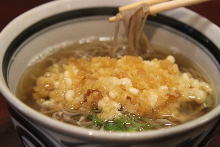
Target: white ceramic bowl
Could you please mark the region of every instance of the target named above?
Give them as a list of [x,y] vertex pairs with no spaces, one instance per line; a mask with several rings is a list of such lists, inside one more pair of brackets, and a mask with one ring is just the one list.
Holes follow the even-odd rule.
[[53,1],[35,8],[27,12],[16,18],[4,28],[0,35],[0,46],[1,50],[0,57],[1,66],[0,71],[0,88],[2,93],[10,105],[11,116],[18,133],[25,146],[94,146],[150,146],[154,147],[161,146],[166,147],[178,146],[176,147],[195,146],[203,144],[207,140],[207,136],[211,133],[218,123],[218,117],[220,113],[219,98],[220,100],[220,77],[219,66],[220,56],[219,52],[220,44],[220,29],[206,19],[191,11],[183,8],[169,11],[157,16],[151,17],[146,25],[145,30],[152,42],[169,48],[175,53],[179,53],[187,57],[197,65],[204,73],[208,75],[209,79],[216,89],[217,100],[216,101],[217,106],[210,112],[192,121],[172,128],[133,133],[111,132],[98,131],[81,128],[60,122],[43,115],[22,103],[14,94],[19,79],[25,69],[32,59],[40,54],[47,48],[61,43],[68,40],[76,40],[93,36],[97,36],[106,37],[113,36],[114,28],[113,24],[108,23],[107,18],[111,15],[115,14],[118,6],[128,4],[136,0],[110,0],[106,1],[100,0],[61,0],[59,1]]

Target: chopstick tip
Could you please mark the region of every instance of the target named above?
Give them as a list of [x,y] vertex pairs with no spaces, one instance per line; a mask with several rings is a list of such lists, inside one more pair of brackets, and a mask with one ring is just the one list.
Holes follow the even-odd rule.
[[113,22],[117,21],[117,17],[115,16],[111,17],[110,16],[108,20],[109,22]]

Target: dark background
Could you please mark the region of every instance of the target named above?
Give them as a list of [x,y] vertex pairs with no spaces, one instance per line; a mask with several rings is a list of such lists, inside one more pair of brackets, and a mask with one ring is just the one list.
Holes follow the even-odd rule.
[[[49,0],[0,0],[0,31],[13,19],[24,12],[32,8],[44,3],[49,2]],[[0,145],[2,147],[21,147],[21,145],[16,134],[11,122],[7,109],[7,105],[5,101],[3,96],[0,93]],[[211,21],[219,26],[220,26],[220,1],[218,0],[213,0],[213,1],[193,6],[189,7],[188,8],[194,11],[207,18]],[[220,129],[217,129],[215,136],[210,142],[207,147],[220,147]]]

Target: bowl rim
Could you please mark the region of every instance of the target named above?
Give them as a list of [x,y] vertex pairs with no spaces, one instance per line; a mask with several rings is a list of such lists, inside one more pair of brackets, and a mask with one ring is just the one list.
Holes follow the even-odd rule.
[[[218,116],[219,116],[220,112],[220,106],[218,106],[208,113],[196,119],[186,123],[170,128],[166,128],[157,130],[153,130],[142,132],[114,132],[98,131],[79,127],[71,125],[55,120],[44,115],[38,112],[26,105],[13,95],[10,91],[5,83],[1,72],[0,75],[0,89],[2,94],[4,95],[8,102],[20,112],[35,122],[40,124],[45,127],[55,131],[56,132],[60,132],[66,135],[71,136],[75,134],[79,137],[90,138],[98,138],[101,140],[127,141],[148,140],[170,136],[179,133],[185,132],[197,127],[201,126],[207,123]],[[0,35],[0,42],[6,41],[5,45],[0,45],[1,48],[6,49],[8,44],[12,38],[8,37],[10,33],[10,35],[15,36],[27,26],[33,23],[39,19],[42,18],[59,13],[72,9],[83,8],[81,7],[106,6],[117,6],[133,2],[138,0],[123,0],[119,1],[115,0],[108,1],[96,0],[74,0],[76,1],[68,0],[63,0],[61,1],[53,1],[42,5],[32,9],[28,11],[16,18],[5,27],[2,31]],[[170,11],[164,12],[163,14],[178,20],[192,26],[207,36],[220,48],[220,43],[218,43],[218,37],[213,37],[213,33],[220,37],[220,29],[214,24],[205,18],[185,8],[180,8]],[[26,23],[24,26],[20,26],[19,30],[13,32],[19,25],[24,24],[25,20],[34,16],[40,12],[49,9],[51,10],[46,14],[42,14],[38,17],[34,18]],[[196,23],[190,20],[196,17],[200,19],[200,21]],[[201,24],[206,24],[210,30],[205,29]],[[3,60],[3,51],[0,54],[0,59]],[[72,5],[78,2],[78,5]],[[179,17],[180,14],[183,17]]]

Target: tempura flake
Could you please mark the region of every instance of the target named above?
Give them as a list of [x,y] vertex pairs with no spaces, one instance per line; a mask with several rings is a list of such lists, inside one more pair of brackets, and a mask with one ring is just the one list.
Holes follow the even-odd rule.
[[206,107],[206,100],[212,98],[213,90],[209,84],[199,79],[195,79],[189,72],[181,72],[172,55],[163,60],[156,59],[150,60],[144,60],[138,56],[124,56],[120,58],[102,57],[93,57],[89,59],[76,58],[72,57],[65,60],[65,62],[53,64],[52,66],[48,67],[45,73],[37,79],[35,87],[33,89],[33,98],[42,107],[42,111],[48,111],[56,109],[59,110],[79,110],[80,112],[91,113],[94,111],[98,111],[97,116],[102,122],[119,118],[126,113],[151,118],[162,119],[166,119],[170,121],[186,121],[191,119],[200,113]]

